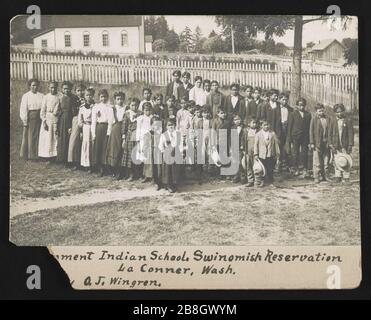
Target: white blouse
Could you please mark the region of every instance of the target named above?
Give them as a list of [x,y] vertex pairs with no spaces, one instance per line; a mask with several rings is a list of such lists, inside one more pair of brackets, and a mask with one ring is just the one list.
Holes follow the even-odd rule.
[[109,104],[99,103],[95,105],[94,105],[92,109],[92,124],[91,129],[92,133],[92,137],[95,138],[96,124],[99,123],[108,123],[108,120],[110,112],[113,106]]
[[41,120],[45,121],[46,120],[50,121],[53,123],[57,123],[58,119],[58,114],[60,102],[58,95],[53,95],[49,93],[43,97],[41,110],[40,115]]
[[26,93],[22,96],[22,98],[20,108],[20,117],[25,126],[28,122],[28,111],[39,110],[41,109],[44,95],[40,92],[34,93],[30,91]]
[[137,122],[136,139],[137,141],[141,141],[145,134],[151,130],[151,117],[146,115],[142,115],[137,118]]
[[90,126],[92,119],[92,108],[81,107],[79,110],[78,119],[78,126],[81,127],[84,125],[82,124],[89,124]]
[[114,108],[116,108],[116,112],[117,120],[118,122],[122,122],[127,108],[127,106],[117,106],[116,104],[116,106],[110,109],[108,117],[108,124],[107,135],[110,135],[112,129],[113,123],[114,125],[116,121],[114,115]]
[[196,105],[202,106],[206,104],[207,94],[204,90],[203,88],[199,88],[195,86],[190,90],[189,95],[189,100],[191,100],[195,101]]

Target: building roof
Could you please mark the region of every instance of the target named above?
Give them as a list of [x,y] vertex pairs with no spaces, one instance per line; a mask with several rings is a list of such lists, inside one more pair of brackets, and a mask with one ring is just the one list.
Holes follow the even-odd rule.
[[342,43],[335,39],[325,39],[327,40],[322,40],[318,43],[314,45],[311,49],[311,51],[322,51],[324,50],[330,45],[334,42],[340,43],[339,44],[343,47],[344,47]]
[[41,32],[36,34],[32,37],[34,38],[53,30],[57,28],[75,28],[108,27],[133,27],[142,25],[142,16],[138,15],[43,15],[42,18],[42,24],[46,28]]
[[153,42],[153,38],[152,35],[145,35],[145,42]]

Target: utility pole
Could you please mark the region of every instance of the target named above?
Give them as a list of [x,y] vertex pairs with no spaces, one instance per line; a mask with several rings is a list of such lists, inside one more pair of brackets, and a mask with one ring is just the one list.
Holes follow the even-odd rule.
[[231,33],[232,49],[232,54],[235,54],[235,48],[234,39],[234,35],[233,24],[231,24]]

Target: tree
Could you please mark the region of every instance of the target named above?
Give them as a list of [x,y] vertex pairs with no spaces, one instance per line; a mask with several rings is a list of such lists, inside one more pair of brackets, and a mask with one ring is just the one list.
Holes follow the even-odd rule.
[[166,36],[169,30],[166,18],[163,16],[147,16],[145,19],[144,24],[145,34],[148,35],[152,35],[152,36],[154,40],[160,39],[164,39]]
[[187,42],[185,41],[180,41],[179,47],[179,51],[184,52],[189,52],[189,46]]
[[202,47],[203,43],[206,39],[207,38],[202,37],[202,32],[200,27],[198,26],[196,26],[195,31],[193,37],[193,50],[198,53],[199,53],[202,51]]
[[215,36],[204,40],[202,47],[203,52],[208,53],[226,52],[227,50],[225,41],[221,38],[222,37],[217,35]]
[[172,29],[173,30],[169,30],[166,35],[165,40],[167,44],[166,49],[171,52],[177,51],[179,48],[180,41],[179,39],[179,35]]
[[287,51],[288,48],[287,47],[284,43],[278,42],[280,43],[276,43],[275,48],[275,54],[278,55],[285,55]]
[[212,38],[218,35],[216,33],[214,30],[212,30],[209,35],[208,38]]
[[144,20],[144,31],[146,35],[152,35],[152,37],[155,41],[156,37],[156,29],[155,31],[156,16],[146,16]]
[[152,45],[153,49],[155,52],[164,51],[167,49],[167,42],[163,39],[156,39],[153,43]]
[[[358,65],[358,39],[348,39],[351,41],[347,41],[346,44],[347,46],[344,53],[344,57],[346,60],[346,65],[348,65],[354,63]],[[345,38],[344,40],[343,38],[343,44],[344,42]]]
[[341,41],[345,48],[350,48],[354,39],[350,38],[345,38]]
[[274,40],[270,38],[265,40],[261,43],[261,51],[268,54],[273,55],[275,55],[276,54],[275,49],[276,49],[276,45]]
[[194,43],[193,35],[191,30],[187,25],[184,30],[181,33],[179,39],[180,37],[180,49],[183,51],[188,53],[193,51]]
[[[247,35],[256,37],[259,31],[264,33],[266,39],[272,38],[273,35],[278,36],[283,36],[287,30],[294,30],[293,62],[292,85],[290,98],[294,101],[300,97],[301,91],[301,70],[302,48],[302,41],[303,25],[315,21],[325,21],[329,19],[330,15],[320,16],[304,19],[302,15],[292,16],[284,16],[286,15],[274,16],[263,15],[261,16],[250,16],[246,15],[234,16],[223,16],[218,15],[215,19],[217,25],[223,27],[223,34],[227,37],[230,32],[230,26],[234,26],[235,32],[248,34]],[[347,16],[340,16],[341,22],[343,28],[346,28],[346,24],[349,19]]]
[[154,27],[155,29],[156,39],[164,39],[166,36],[169,30],[166,18],[164,16],[160,16],[156,18],[156,19]]
[[202,37],[202,33],[201,28],[197,25],[195,29],[194,36],[194,41],[199,41]]

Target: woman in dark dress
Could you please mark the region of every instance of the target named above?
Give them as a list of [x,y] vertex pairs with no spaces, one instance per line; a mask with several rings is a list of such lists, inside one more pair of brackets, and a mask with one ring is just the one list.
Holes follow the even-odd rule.
[[122,92],[116,92],[114,95],[114,105],[110,111],[108,119],[108,125],[107,134],[108,138],[107,147],[107,151],[106,164],[112,168],[113,172],[113,178],[120,180],[122,177],[121,167],[122,149],[122,125],[126,110],[126,106],[124,104],[125,98],[125,94]]
[[69,81],[62,82],[62,95],[60,98],[60,112],[58,124],[58,133],[57,156],[57,162],[63,163],[67,164],[68,154],[69,140],[69,136],[70,130],[72,126],[73,110],[78,109],[77,97],[72,94],[72,85]]
[[129,110],[126,111],[123,121],[122,126],[122,146],[123,150],[122,161],[122,170],[123,168],[125,178],[129,178],[129,181],[131,181],[138,178],[138,165],[133,162],[132,155],[137,143],[136,139],[137,117],[137,111],[139,104],[139,100],[136,98],[132,98],[129,104]]

